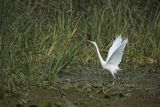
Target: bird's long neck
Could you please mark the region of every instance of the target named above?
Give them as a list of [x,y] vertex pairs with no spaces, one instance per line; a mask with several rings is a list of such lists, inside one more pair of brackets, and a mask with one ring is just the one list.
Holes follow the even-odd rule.
[[102,66],[105,62],[102,57],[99,51],[97,44],[94,44],[94,45],[96,48],[97,53],[100,61],[101,63]]

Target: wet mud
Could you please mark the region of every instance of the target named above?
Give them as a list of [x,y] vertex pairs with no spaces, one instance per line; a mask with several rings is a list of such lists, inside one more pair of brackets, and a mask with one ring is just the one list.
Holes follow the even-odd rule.
[[116,79],[113,78],[111,74],[107,71],[103,71],[100,66],[98,69],[93,65],[88,65],[90,66],[85,66],[69,67],[59,75],[59,79],[56,85],[51,87],[49,86],[43,88],[35,86],[30,87],[23,92],[23,97],[18,97],[14,96],[3,99],[0,103],[2,107],[158,107],[160,104],[160,72],[157,68],[155,71],[154,66],[146,66],[134,68],[126,68],[125,70],[121,71],[116,74]]

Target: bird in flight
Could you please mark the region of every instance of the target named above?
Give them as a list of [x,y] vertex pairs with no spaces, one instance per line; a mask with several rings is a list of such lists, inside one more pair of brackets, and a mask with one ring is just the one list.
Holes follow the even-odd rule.
[[115,78],[115,74],[118,72],[116,71],[123,70],[118,67],[118,66],[120,63],[122,58],[123,52],[125,48],[127,43],[128,43],[128,39],[126,38],[122,38],[121,35],[118,35],[115,40],[114,40],[112,45],[109,50],[106,60],[103,60],[103,59],[99,51],[99,49],[97,43],[93,41],[88,41],[91,43],[95,46],[99,59],[103,69],[110,71],[114,78]]

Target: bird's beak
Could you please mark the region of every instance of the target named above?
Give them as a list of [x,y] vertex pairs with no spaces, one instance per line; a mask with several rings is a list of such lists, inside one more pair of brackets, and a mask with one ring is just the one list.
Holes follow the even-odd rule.
[[89,40],[86,41],[91,43],[91,41]]
[[94,44],[94,41],[87,40],[87,42],[91,42],[89,43]]

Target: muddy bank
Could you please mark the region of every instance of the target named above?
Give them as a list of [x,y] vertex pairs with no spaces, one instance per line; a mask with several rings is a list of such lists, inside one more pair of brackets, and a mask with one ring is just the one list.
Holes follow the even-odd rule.
[[160,71],[155,71],[153,67],[149,66],[142,67],[138,67],[135,69],[126,68],[124,71],[120,72],[116,75],[117,79],[115,81],[112,76],[109,72],[105,72],[100,68],[96,68],[91,65],[89,66],[81,66],[69,68],[62,73],[60,77],[59,81],[56,86],[52,87],[48,87],[42,88],[34,86],[30,86],[21,92],[24,94],[20,97],[14,96],[7,96],[0,102],[2,107],[158,107],[160,104]]

